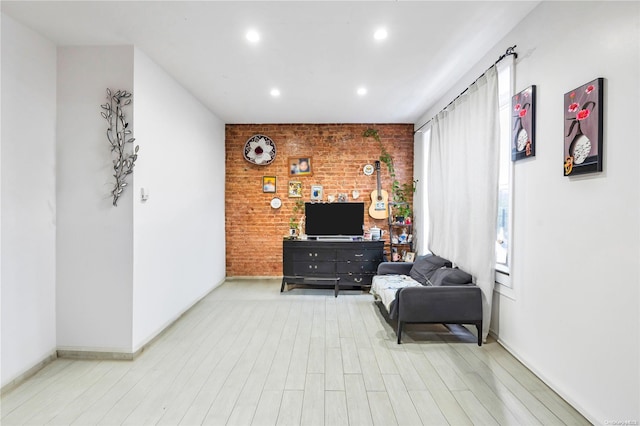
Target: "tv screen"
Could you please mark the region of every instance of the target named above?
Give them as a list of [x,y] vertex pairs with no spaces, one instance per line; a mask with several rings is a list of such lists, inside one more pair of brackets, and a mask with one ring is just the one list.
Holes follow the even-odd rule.
[[308,236],[362,236],[364,225],[364,202],[336,203],[309,203],[308,201],[305,205],[305,231]]

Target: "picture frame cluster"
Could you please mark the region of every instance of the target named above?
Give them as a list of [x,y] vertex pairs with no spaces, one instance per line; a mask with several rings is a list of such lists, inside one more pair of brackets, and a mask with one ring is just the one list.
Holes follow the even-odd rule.
[[[563,176],[572,176],[603,171],[604,78],[600,77],[579,86],[565,93],[564,97],[563,124],[564,128],[563,139]],[[511,158],[513,162],[536,156],[536,86],[532,85],[512,96],[511,106]]]

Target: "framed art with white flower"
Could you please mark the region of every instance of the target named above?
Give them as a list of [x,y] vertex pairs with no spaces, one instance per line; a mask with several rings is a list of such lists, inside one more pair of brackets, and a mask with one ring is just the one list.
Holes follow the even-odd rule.
[[564,94],[564,175],[568,176],[603,171],[603,78],[598,78]]
[[266,193],[275,193],[276,191],[276,176],[263,176],[262,180],[263,192]]
[[533,85],[512,96],[512,118],[513,122],[512,129],[511,156],[512,162],[526,158],[535,156],[535,128],[536,86]]
[[288,162],[289,168],[289,172],[290,176],[312,176],[312,157],[289,157]]
[[258,165],[266,165],[270,164],[275,160],[276,154],[276,147],[274,142],[268,136],[257,134],[247,140],[244,147],[244,159],[251,163]]
[[298,181],[289,181],[288,188],[288,193],[289,197],[294,198],[301,198],[302,196],[302,182]]

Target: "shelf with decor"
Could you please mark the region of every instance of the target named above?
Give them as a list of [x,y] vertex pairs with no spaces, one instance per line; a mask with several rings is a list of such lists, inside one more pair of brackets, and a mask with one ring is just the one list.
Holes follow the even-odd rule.
[[415,257],[413,250],[413,224],[410,215],[411,209],[409,203],[405,202],[389,202],[389,230],[388,235],[390,256],[389,260],[394,262],[403,261],[413,261]]

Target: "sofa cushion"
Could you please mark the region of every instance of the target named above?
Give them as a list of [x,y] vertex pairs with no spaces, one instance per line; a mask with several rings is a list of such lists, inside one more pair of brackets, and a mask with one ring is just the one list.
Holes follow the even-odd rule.
[[472,284],[472,276],[464,271],[457,268],[442,268],[435,271],[434,272],[429,280],[430,285],[435,286],[442,286],[459,285]]
[[438,256],[429,253],[428,255],[420,256],[415,260],[409,274],[415,280],[426,286],[434,272],[443,267],[451,267],[451,262]]
[[369,292],[374,295],[375,298],[380,300],[384,305],[388,313],[392,313],[391,305],[395,298],[398,290],[406,287],[421,286],[420,283],[405,275],[375,275],[372,280],[372,284]]

